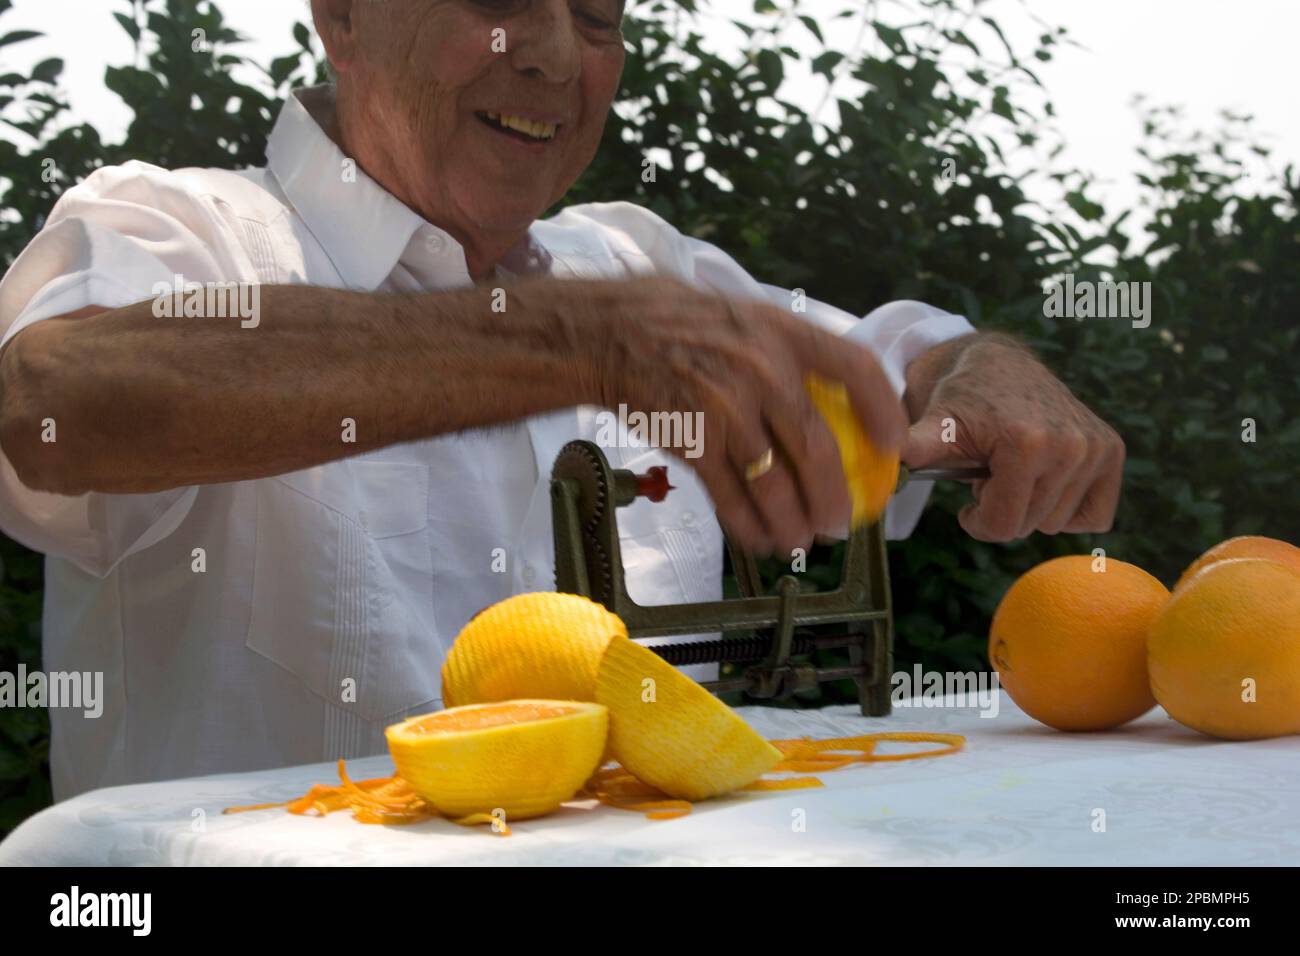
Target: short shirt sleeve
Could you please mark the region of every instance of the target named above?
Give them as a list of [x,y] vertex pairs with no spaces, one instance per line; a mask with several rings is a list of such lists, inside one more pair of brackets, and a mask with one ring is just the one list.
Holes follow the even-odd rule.
[[[203,195],[188,176],[138,162],[100,169],[60,198],[41,232],[27,246],[0,282],[0,349],[34,323],[91,307],[116,309],[153,297],[161,284],[171,289],[178,276],[182,282],[254,280],[231,223],[214,200]],[[93,493],[67,497],[31,490],[21,483],[7,457],[0,451],[0,530],[31,548],[69,560],[88,573],[104,577],[123,558],[158,541],[180,525],[198,493],[198,487],[177,488],[158,493],[127,495]],[[40,440],[41,422],[32,422],[34,440]],[[94,322],[94,316],[76,321]]]

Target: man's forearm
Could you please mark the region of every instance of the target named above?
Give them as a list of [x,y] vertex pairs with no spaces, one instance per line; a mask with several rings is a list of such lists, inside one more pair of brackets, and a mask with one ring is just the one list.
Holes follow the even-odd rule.
[[[477,288],[415,295],[368,294],[306,286],[261,286],[260,324],[250,329],[229,318],[156,318],[150,301],[86,317],[45,319],[14,337],[0,356],[0,442],[25,484],[64,495],[89,492],[142,493],[195,484],[245,480],[292,471],[399,442],[504,422],[597,399],[594,368],[581,352],[581,336],[558,320],[564,284],[533,282],[508,291],[505,312],[492,311],[492,289]],[[345,441],[345,419],[355,423],[354,441]],[[52,420],[55,441],[43,440]]]

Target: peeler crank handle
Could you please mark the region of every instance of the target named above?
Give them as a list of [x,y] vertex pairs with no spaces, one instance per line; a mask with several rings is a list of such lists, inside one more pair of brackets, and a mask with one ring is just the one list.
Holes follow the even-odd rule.
[[901,488],[911,480],[946,480],[969,481],[989,478],[991,473],[987,467],[979,466],[943,468],[929,468],[910,470],[905,466],[899,466],[899,478],[897,487]]
[[[667,466],[654,466],[642,475],[625,472],[616,473],[616,479],[627,483],[619,499],[620,503],[628,503],[636,497],[646,497],[655,502],[662,501],[669,491],[676,489],[668,481]],[[911,481],[940,480],[970,481],[990,478],[991,473],[987,467],[977,466],[938,468],[910,469],[900,464],[896,489],[901,489]]]

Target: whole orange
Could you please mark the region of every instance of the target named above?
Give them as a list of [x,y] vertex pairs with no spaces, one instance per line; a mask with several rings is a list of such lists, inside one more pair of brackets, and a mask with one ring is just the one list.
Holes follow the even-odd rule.
[[1143,714],[1156,704],[1147,678],[1146,637],[1149,626],[1168,598],[1168,591],[1157,579],[1134,565],[1113,559],[1078,555],[1050,559],[1022,575],[1005,594],[994,614],[989,637],[989,656],[1003,687],[1021,709],[1044,724],[1065,731],[1094,731],[1118,726]]
[[1300,733],[1300,571],[1278,562],[1260,558],[1236,558],[1209,564],[1179,587],[1153,625],[1148,646],[1151,687],[1158,701],[1175,720],[1200,732],[1226,739],[1252,739]]
[[1220,542],[1198,557],[1183,573],[1174,587],[1175,592],[1201,569],[1219,561],[1235,558],[1264,558],[1285,564],[1300,572],[1300,548],[1282,540],[1261,536],[1239,536]]

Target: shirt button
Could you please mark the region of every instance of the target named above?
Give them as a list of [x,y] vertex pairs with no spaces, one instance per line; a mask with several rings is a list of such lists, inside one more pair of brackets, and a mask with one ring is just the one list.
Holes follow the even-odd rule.
[[693,512],[688,510],[683,512],[681,515],[681,521],[684,527],[694,527],[695,519]]
[[530,564],[526,564],[523,569],[522,576],[523,581],[526,586],[530,587],[534,584],[536,577],[536,572],[534,567]]
[[426,244],[430,251],[436,254],[440,253],[444,250],[446,243],[444,238],[439,235],[430,235],[426,240]]

